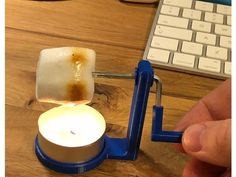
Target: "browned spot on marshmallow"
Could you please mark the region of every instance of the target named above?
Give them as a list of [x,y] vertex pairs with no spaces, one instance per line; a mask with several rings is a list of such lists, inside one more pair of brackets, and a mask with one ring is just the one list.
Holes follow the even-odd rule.
[[80,81],[80,82],[68,84],[67,89],[68,97],[67,95],[67,100],[74,101],[81,101],[87,99],[87,88],[85,84],[86,83],[84,83]]
[[71,58],[72,63],[77,65],[78,64],[85,64],[87,62],[86,53],[85,51],[81,51],[78,49],[77,49],[73,50],[73,52]]

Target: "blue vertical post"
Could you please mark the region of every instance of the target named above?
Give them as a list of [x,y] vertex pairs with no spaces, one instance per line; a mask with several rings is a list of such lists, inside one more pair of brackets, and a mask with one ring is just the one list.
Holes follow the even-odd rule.
[[137,158],[137,154],[139,149],[141,138],[144,121],[146,110],[147,104],[150,88],[152,86],[154,73],[150,63],[144,60],[139,63],[136,74],[135,80],[135,84],[133,98],[131,107],[130,116],[127,135],[128,143],[128,149],[126,159],[131,159],[133,160]]

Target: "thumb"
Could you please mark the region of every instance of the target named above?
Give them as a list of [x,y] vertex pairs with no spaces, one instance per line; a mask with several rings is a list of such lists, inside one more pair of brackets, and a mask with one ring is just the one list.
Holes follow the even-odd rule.
[[183,147],[186,152],[187,153],[201,161],[203,161],[212,164],[221,166],[230,167],[231,163],[231,119],[225,119],[227,120],[213,121],[205,122],[197,124],[194,124],[188,127],[185,131],[183,135],[182,142]]

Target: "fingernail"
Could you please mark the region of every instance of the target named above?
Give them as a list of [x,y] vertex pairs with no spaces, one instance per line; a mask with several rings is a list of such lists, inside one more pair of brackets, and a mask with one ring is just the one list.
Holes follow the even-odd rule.
[[197,152],[201,150],[202,149],[201,140],[201,136],[205,130],[206,129],[205,125],[199,124],[195,124],[197,125],[192,125],[191,127],[187,128],[185,132],[184,131],[183,141],[183,145],[186,150],[192,152]]

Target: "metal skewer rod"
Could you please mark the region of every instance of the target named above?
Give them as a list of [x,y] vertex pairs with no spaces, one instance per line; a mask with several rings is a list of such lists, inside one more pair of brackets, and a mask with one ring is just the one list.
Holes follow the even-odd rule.
[[124,73],[118,73],[102,72],[96,72],[98,71],[92,73],[92,74],[94,78],[100,77],[107,78],[122,79],[133,79],[134,77],[134,73],[128,73],[130,74]]
[[161,102],[162,88],[162,82],[160,78],[156,75],[154,75],[154,80],[156,84],[156,106],[161,106]]
[[[98,71],[92,73],[92,74],[94,78],[100,77],[104,78],[121,79],[134,79],[134,73],[128,73],[130,74],[124,73],[118,73],[102,72],[96,72]],[[162,82],[160,78],[156,75],[154,75],[154,80],[156,84],[156,106],[161,106],[161,102],[162,86]]]

